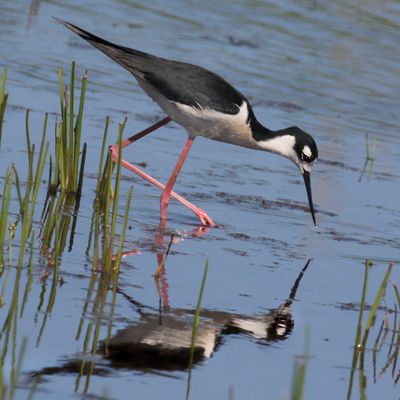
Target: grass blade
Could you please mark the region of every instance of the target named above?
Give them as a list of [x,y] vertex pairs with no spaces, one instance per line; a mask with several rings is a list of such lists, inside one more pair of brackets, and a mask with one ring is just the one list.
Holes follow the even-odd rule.
[[192,333],[191,344],[189,356],[188,372],[188,376],[186,388],[186,394],[185,399],[187,400],[189,399],[191,382],[191,374],[193,366],[194,361],[195,345],[197,339],[199,326],[200,322],[200,313],[203,295],[204,290],[207,277],[208,269],[208,260],[206,260],[204,268],[203,276],[199,293],[196,308],[193,326]]

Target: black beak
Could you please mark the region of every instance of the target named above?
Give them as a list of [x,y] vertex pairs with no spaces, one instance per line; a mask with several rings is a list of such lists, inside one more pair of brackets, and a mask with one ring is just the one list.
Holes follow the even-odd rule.
[[304,181],[307,193],[309,204],[310,210],[315,227],[317,227],[315,216],[315,213],[312,198],[311,183],[310,178],[310,174],[308,171],[304,171],[303,174]]

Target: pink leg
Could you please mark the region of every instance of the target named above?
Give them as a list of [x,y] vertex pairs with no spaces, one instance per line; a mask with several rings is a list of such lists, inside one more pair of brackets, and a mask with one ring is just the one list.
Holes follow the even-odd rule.
[[[191,146],[191,142],[188,146],[189,139],[178,161],[178,163],[174,170],[172,175],[169,180],[167,186],[170,184],[170,188],[166,189],[164,185],[152,177],[123,159],[121,161],[121,165],[149,182],[162,190],[161,202],[167,205],[163,207],[161,204],[161,219],[163,222],[163,209],[166,219],[167,208],[170,196],[174,198],[190,209],[199,219],[202,224],[215,227],[216,225],[213,221],[204,211],[188,201],[184,198],[173,191],[172,192],[172,187],[181,168]],[[122,142],[122,148],[126,147],[135,141],[143,137],[171,121],[170,117],[165,117],[164,119],[137,134],[130,137]],[[118,145],[112,145],[109,149],[114,162],[118,162]],[[186,153],[182,160],[183,154],[186,150]],[[179,166],[181,159],[182,159],[181,165]]]
[[167,218],[167,210],[173,186],[175,184],[177,177],[181,170],[185,160],[189,152],[195,138],[189,137],[173,171],[161,195],[160,200],[160,221],[165,222]]

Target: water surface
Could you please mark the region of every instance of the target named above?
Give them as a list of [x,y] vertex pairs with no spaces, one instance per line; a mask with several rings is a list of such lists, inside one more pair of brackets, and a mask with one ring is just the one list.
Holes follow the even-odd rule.
[[[32,139],[39,142],[44,111],[50,111],[53,124],[59,109],[57,74],[58,65],[69,71],[71,59],[76,61],[79,74],[88,69],[89,78],[83,138],[89,145],[83,195],[73,249],[62,256],[61,268],[64,284],[59,287],[52,314],[46,317],[45,308],[49,289],[42,278],[49,267],[37,251],[34,264],[35,273],[23,315],[18,321],[17,349],[24,336],[28,338],[18,398],[26,398],[32,377],[42,373],[36,395],[41,398],[79,398],[84,390],[83,382],[76,390],[77,366],[82,358],[84,336],[75,339],[89,285],[92,260],[85,255],[105,115],[111,115],[111,141],[115,141],[118,122],[128,115],[127,136],[164,117],[156,104],[146,97],[127,72],[57,23],[51,16],[61,17],[114,42],[173,59],[200,64],[222,75],[249,98],[260,121],[273,130],[297,124],[316,138],[321,155],[313,170],[312,182],[319,229],[313,228],[301,176],[290,162],[276,156],[198,138],[178,180],[175,190],[207,211],[221,227],[196,236],[197,221],[181,204],[171,203],[165,247],[172,232],[183,240],[173,245],[166,266],[166,283],[171,322],[181,333],[189,329],[206,258],[210,266],[202,306],[219,344],[192,372],[191,399],[224,399],[231,387],[237,399],[279,398],[290,390],[294,355],[303,353],[306,327],[310,327],[310,353],[305,398],[337,399],[346,397],[362,286],[364,259],[376,260],[370,274],[370,302],[390,260],[398,262],[400,243],[398,106],[400,102],[399,66],[400,8],[396,1],[277,2],[271,1],[202,2],[198,1],[141,2],[116,0],[104,2],[0,2],[0,67],[9,67],[9,98],[0,153],[0,177],[13,161],[22,174],[26,166],[25,139],[25,110],[30,107]],[[134,192],[125,249],[139,248],[143,254],[124,259],[113,320],[105,320],[99,339],[105,338],[110,321],[113,335],[127,328],[148,326],[159,314],[159,298],[152,279],[157,265],[154,237],[158,222],[158,192],[125,172],[121,200],[133,184]],[[187,374],[184,367],[166,369],[134,364],[117,365],[99,356],[87,393],[97,397],[105,393],[116,400],[134,392],[137,398],[184,398]],[[187,136],[178,125],[170,124],[125,151],[123,156],[130,161],[148,163],[145,171],[166,182]],[[309,258],[313,258],[298,288],[289,312],[294,323],[278,337],[266,339],[232,328],[232,321],[261,319],[266,323],[287,300],[294,282]],[[398,390],[389,373],[373,384],[372,373],[367,378],[368,398],[392,398]],[[358,181],[365,158],[365,132],[376,141],[376,160],[372,176]],[[13,290],[14,268],[10,271],[0,318],[3,323]],[[97,317],[90,307],[84,318],[85,326]],[[12,351],[8,352],[3,372],[7,381]],[[400,280],[396,264],[391,279]],[[22,288],[29,277],[21,277]],[[39,193],[41,205],[46,193]],[[40,333],[45,316],[45,329]]]

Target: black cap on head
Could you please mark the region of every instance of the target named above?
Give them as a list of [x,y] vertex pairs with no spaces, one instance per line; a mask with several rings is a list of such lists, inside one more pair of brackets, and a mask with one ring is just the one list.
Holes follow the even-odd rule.
[[318,157],[319,153],[318,154],[318,149],[313,137],[306,132],[296,126],[294,126],[286,129],[287,133],[294,136],[296,140],[294,148],[300,160],[304,160],[302,156],[304,152],[304,149],[308,147],[309,151],[309,154],[305,154],[307,158],[306,162],[311,162],[315,161]]

